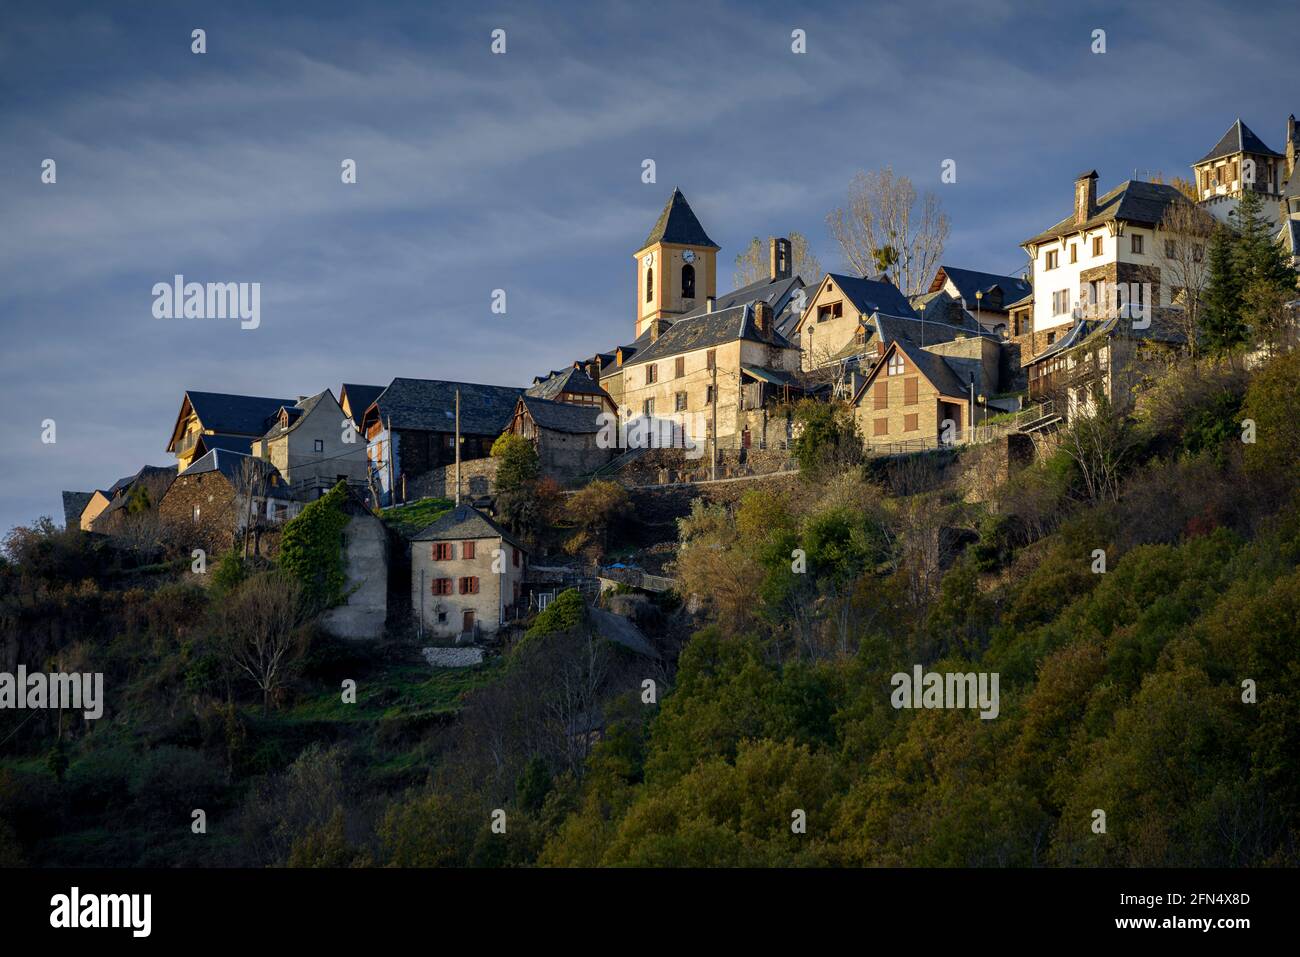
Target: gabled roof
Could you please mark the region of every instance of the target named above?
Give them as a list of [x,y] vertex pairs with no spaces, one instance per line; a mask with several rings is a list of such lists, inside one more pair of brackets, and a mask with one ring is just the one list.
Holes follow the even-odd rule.
[[460,390],[460,420],[462,433],[498,436],[510,423],[517,399],[524,392],[520,388],[438,380],[395,378],[373,404],[384,425],[397,429],[420,430],[438,432],[455,432],[456,392]]
[[902,339],[921,347],[947,342],[963,337],[981,337],[999,340],[998,336],[984,329],[971,317],[969,326],[957,326],[942,322],[925,320],[918,316],[897,316],[876,312],[864,324],[886,343]]
[[[230,435],[261,436],[267,429],[270,418],[283,406],[292,406],[296,399],[287,399],[192,391],[185,391],[181,412],[183,416],[186,403],[192,409],[205,430]],[[175,440],[178,436],[180,416],[173,431],[173,438],[166,451],[174,451]]]
[[273,498],[289,498],[288,490],[278,470],[268,462],[248,455],[214,449],[192,463],[180,476],[182,477],[215,472],[222,474],[232,486],[237,486],[242,479],[245,463],[251,463],[257,478],[261,485],[257,492]]
[[1174,202],[1191,202],[1176,188],[1169,185],[1128,180],[1097,199],[1097,213],[1082,224],[1076,224],[1073,213],[1046,231],[1024,241],[1024,246],[1074,234],[1116,220],[1147,226],[1156,226],[1161,222],[1168,207]]
[[673,192],[646,240],[638,249],[642,249],[660,242],[718,249],[721,248],[709,238],[684,196],[679,189],[674,188]]
[[[874,279],[827,273],[818,284],[812,295],[808,299],[809,304],[819,296],[827,284],[832,284],[842,292],[860,315],[870,315],[878,311],[893,315],[912,317],[917,315],[906,296],[884,276]],[[797,332],[802,326],[806,317],[813,315],[810,309],[806,310],[790,331]]]
[[437,541],[474,540],[492,538],[500,538],[514,545],[522,550],[527,551],[512,535],[483,513],[467,504],[462,504],[446,512],[433,522],[412,537],[411,541]]
[[81,514],[95,493],[63,490],[61,494],[65,518],[65,525],[68,529],[79,527]]
[[1272,150],[1238,118],[1217,143],[1213,149],[1193,165],[1197,165],[1212,160],[1242,152],[1260,155],[1278,157],[1282,155]]
[[105,513],[110,513],[121,509],[128,505],[134,491],[138,488],[144,489],[150,496],[151,504],[156,505],[176,477],[176,470],[174,466],[150,466],[146,465],[131,477],[117,484]]
[[1133,329],[1127,318],[1119,317],[1079,320],[1060,338],[1041,352],[1025,362],[1025,366],[1035,364],[1074,348],[1095,337],[1122,335],[1136,339],[1144,339],[1159,343],[1186,344],[1186,337],[1178,323],[1162,310],[1153,310],[1150,325],[1145,329]]
[[575,367],[571,367],[566,369],[552,372],[545,378],[538,377],[526,391],[527,395],[545,399],[554,399],[565,392],[579,394],[607,396],[603,389],[587,375],[585,371]]
[[[291,406],[285,406],[278,410],[276,419],[262,438],[270,440],[282,437],[293,431],[305,420],[307,416],[327,395],[332,399],[332,392],[328,389],[315,395],[301,400]],[[287,417],[287,421],[282,416]]]
[[960,378],[943,357],[926,351],[905,339],[898,339],[890,343],[879,361],[867,375],[852,398],[855,406],[870,386],[879,376],[887,374],[888,358],[896,351],[902,352],[917,370],[936,390],[942,397],[961,400],[969,400],[968,386]]
[[677,320],[652,343],[639,350],[630,362],[625,359],[624,367],[662,359],[739,340],[766,342],[774,347],[790,349],[797,348],[774,330],[770,342],[761,336],[754,323],[751,305],[745,305]]
[[1027,281],[1017,277],[994,274],[954,267],[941,265],[929,290],[935,292],[942,288],[944,276],[955,286],[960,297],[966,301],[968,307],[974,307],[977,302],[976,292],[983,293],[987,299],[993,289],[1001,290],[1002,298],[1001,309],[1005,311],[1032,293],[1032,285]]
[[347,400],[351,411],[353,420],[359,427],[366,409],[385,391],[383,386],[348,383],[342,383],[338,399],[341,408]]
[[607,412],[601,405],[583,405],[540,398],[526,393],[519,400],[539,428],[572,434],[589,434],[599,432],[601,428],[600,417]]

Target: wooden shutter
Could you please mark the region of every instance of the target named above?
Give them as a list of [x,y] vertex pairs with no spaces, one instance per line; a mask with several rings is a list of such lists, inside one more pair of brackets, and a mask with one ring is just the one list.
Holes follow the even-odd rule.
[[919,378],[914,376],[908,377],[904,380],[904,405],[914,405],[918,403],[919,389]]
[[888,408],[888,385],[887,381],[879,381],[875,384],[874,391],[874,408],[878,410]]

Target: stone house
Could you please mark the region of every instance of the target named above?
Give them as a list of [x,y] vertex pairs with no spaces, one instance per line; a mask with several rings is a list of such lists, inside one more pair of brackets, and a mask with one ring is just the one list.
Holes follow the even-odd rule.
[[294,405],[296,400],[191,391],[186,391],[166,451],[176,454],[178,475],[209,452],[216,450],[248,454],[253,441],[266,433],[281,408]]
[[574,404],[537,398],[527,393],[520,397],[509,431],[532,441],[536,449],[542,474],[560,481],[569,480],[592,472],[609,462],[617,452],[617,416],[604,410],[599,406]]
[[266,433],[251,443],[251,454],[271,465],[288,485],[290,495],[300,501],[310,501],[323,495],[341,481],[365,494],[368,481],[366,445],[351,417],[344,412],[329,389],[280,408]]
[[626,425],[627,439],[619,444],[633,446],[645,440],[633,436],[653,436],[650,444],[706,446],[716,421],[718,447],[738,447],[744,441],[746,412],[789,397],[796,391],[800,360],[798,347],[775,331],[773,308],[762,299],[752,303],[684,318],[672,323],[652,326],[652,341],[624,365],[623,407],[620,411],[620,428]]
[[81,517],[96,492],[86,492],[63,490],[61,494],[65,520],[65,529],[81,528]]
[[[957,326],[973,321],[986,331],[1004,338],[1014,335],[1016,329],[1012,313],[1014,308],[1032,295],[1032,288],[1027,279],[940,265],[926,294],[913,298],[911,303],[915,311],[928,320],[940,320]],[[959,311],[966,314],[956,322],[952,321]]]
[[885,277],[871,279],[828,273],[809,297],[801,315],[791,331],[792,337],[802,349],[802,368],[809,370],[838,362],[860,337],[863,323],[877,313],[911,319],[919,318],[905,296]]
[[256,532],[272,525],[277,525],[295,516],[302,506],[290,496],[287,485],[274,467],[250,455],[213,449],[175,478],[162,498],[158,508],[162,519],[175,527],[192,529],[197,547],[206,547],[211,555],[231,548],[247,527]]
[[90,522],[89,528],[95,532],[110,534],[121,527],[129,515],[156,509],[170,486],[177,477],[175,469],[169,466],[144,466],[133,476],[120,480],[110,491],[107,503]]
[[425,635],[437,639],[456,639],[466,643],[481,635],[496,633],[505,622],[515,618],[525,603],[523,585],[528,563],[527,551],[513,536],[471,505],[457,505],[417,534],[411,539],[412,609]]
[[462,461],[489,457],[493,442],[510,425],[518,398],[524,392],[521,388],[423,379],[396,378],[368,408],[363,417],[370,478],[383,507],[426,497],[435,478],[441,483],[441,467],[454,463],[458,394]]
[[971,403],[969,383],[961,378],[948,357],[921,348],[905,337],[898,337],[884,346],[880,358],[857,386],[851,402],[863,441],[869,448],[905,443],[917,447],[931,447],[961,440],[960,436],[969,426]]

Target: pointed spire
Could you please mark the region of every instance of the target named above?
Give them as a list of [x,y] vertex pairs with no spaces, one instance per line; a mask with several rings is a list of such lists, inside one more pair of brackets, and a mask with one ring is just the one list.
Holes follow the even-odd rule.
[[675,188],[647,238],[640,248],[642,249],[661,242],[717,249],[721,248],[710,239],[679,188]]

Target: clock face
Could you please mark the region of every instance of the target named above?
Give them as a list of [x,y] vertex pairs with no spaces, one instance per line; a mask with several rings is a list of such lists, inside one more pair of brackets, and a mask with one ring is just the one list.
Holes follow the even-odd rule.
[[685,262],[689,264],[694,262],[696,257],[695,252],[688,250],[683,253],[683,258]]
[[648,267],[652,265],[654,261],[654,257],[653,253],[647,253],[643,259],[643,264]]

